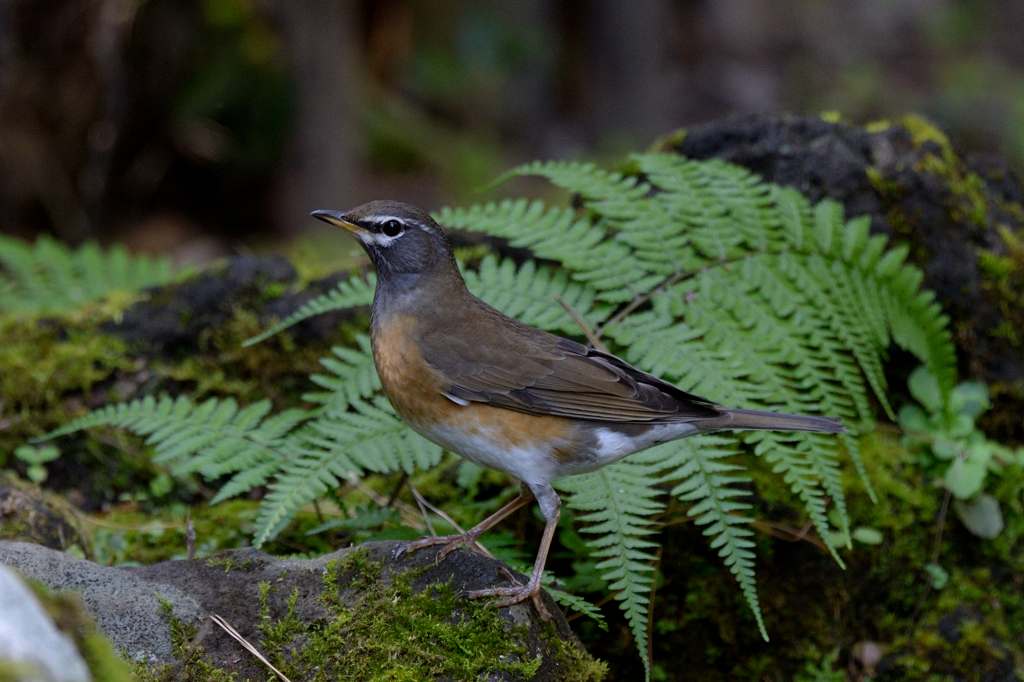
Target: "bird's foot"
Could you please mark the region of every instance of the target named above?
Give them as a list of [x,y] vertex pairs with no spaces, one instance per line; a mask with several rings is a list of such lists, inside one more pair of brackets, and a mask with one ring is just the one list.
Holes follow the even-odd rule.
[[552,617],[541,597],[541,586],[539,574],[524,586],[507,568],[501,568],[502,573],[512,583],[512,587],[502,587],[485,589],[466,592],[464,596],[469,599],[476,599],[494,597],[499,597],[486,605],[498,608],[506,607],[524,601],[528,598],[532,600],[542,621],[550,621]]
[[477,536],[469,532],[456,535],[442,536],[430,536],[421,538],[406,545],[397,551],[396,558],[406,554],[412,554],[427,547],[440,545],[444,545],[435,558],[435,563],[439,563],[451,552],[461,547],[465,547],[472,551],[486,555],[484,551],[477,543]]

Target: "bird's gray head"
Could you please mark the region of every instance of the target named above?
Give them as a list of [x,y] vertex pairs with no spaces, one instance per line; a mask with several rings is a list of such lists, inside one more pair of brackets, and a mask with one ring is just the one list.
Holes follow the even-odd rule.
[[352,233],[361,243],[377,270],[380,281],[398,285],[400,280],[412,285],[422,275],[459,275],[450,245],[441,229],[429,214],[409,204],[385,200],[366,203],[346,212],[316,210],[310,215]]

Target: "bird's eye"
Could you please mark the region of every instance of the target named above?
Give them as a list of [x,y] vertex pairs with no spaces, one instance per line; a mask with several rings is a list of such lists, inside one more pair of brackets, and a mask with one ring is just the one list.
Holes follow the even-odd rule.
[[402,225],[399,221],[391,219],[385,222],[382,228],[382,233],[388,237],[395,237],[402,233]]

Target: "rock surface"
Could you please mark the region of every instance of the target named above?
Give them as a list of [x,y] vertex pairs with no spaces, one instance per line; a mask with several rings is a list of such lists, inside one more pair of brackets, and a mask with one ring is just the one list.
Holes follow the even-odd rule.
[[15,679],[24,682],[87,682],[92,679],[87,666],[71,640],[59,630],[36,597],[12,569],[0,563],[0,664],[16,666]]
[[[460,549],[435,565],[435,553],[428,550],[395,559],[394,554],[402,542],[382,542],[346,549],[312,560],[275,558],[253,549],[231,550],[205,560],[167,562],[141,567],[105,567],[36,545],[14,542],[0,542],[0,561],[57,590],[76,590],[103,633],[132,659],[154,665],[180,666],[183,643],[193,650],[202,647],[204,660],[216,667],[239,675],[239,679],[266,679],[268,671],[220,628],[210,626],[209,615],[218,614],[256,646],[272,638],[261,626],[288,620],[293,612],[304,632],[287,646],[300,648],[302,638],[329,627],[338,614],[324,599],[325,577],[335,570],[339,605],[367,607],[360,593],[373,590],[373,583],[386,585],[408,580],[410,596],[429,590],[459,592],[507,583],[499,562]],[[510,662],[530,663],[542,659],[535,676],[525,677],[495,662],[486,679],[503,680],[532,679],[541,682],[580,674],[580,663],[589,664],[557,606],[547,596],[546,601],[555,618],[552,624],[541,624],[533,605],[520,604],[497,610],[507,642],[512,642],[520,653],[509,657]],[[463,601],[447,618],[455,630],[478,627],[471,612],[477,605]],[[379,563],[380,572],[367,584],[365,567]],[[181,632],[183,627],[188,630],[187,642],[175,641],[174,631]],[[423,640],[421,648],[429,656],[433,642]],[[344,617],[359,620],[358,608]],[[352,563],[358,550],[362,552],[362,563]],[[396,592],[394,612],[401,611]]]

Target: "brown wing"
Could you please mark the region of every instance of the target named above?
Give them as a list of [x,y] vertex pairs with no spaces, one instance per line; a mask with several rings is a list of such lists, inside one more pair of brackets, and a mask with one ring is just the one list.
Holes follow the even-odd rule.
[[[419,338],[424,360],[447,378],[447,395],[460,400],[485,403],[533,414],[548,414],[588,420],[616,422],[673,423],[720,416],[720,408],[711,401],[685,392],[610,355],[531,327],[509,318],[480,302],[479,306],[451,319],[451,325],[434,325]],[[487,330],[486,340],[478,336],[480,330]],[[500,336],[491,330],[503,330]]]

